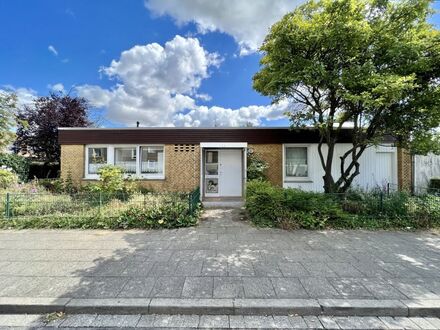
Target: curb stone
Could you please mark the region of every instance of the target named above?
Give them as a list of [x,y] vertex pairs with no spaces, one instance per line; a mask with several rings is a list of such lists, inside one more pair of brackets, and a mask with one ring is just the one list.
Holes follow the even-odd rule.
[[285,315],[318,316],[323,315],[346,316],[425,316],[440,317],[440,300],[382,300],[360,299],[213,299],[145,298],[115,298],[93,299],[47,298],[0,297],[0,314],[41,314],[55,312],[65,312],[69,314],[88,314],[92,313],[107,314],[177,314],[218,315]]

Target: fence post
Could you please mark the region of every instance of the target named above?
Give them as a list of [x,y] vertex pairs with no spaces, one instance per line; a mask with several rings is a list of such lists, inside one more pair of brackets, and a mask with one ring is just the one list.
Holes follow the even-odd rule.
[[5,214],[7,219],[11,218],[10,217],[10,194],[8,191],[6,194],[6,201]]

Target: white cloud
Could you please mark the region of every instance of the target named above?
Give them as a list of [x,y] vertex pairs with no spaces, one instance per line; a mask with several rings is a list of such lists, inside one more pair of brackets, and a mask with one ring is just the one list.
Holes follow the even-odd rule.
[[16,88],[13,86],[9,85],[5,85],[0,88],[0,93],[12,93],[16,94],[17,98],[17,107],[21,108],[22,107],[26,105],[29,105],[33,103],[34,99],[38,97],[38,95],[36,91],[30,88]]
[[53,85],[49,84],[48,83],[47,88],[51,90],[53,92],[58,92],[65,93],[65,89],[63,84],[61,83],[57,83]]
[[53,45],[49,45],[48,47],[48,51],[52,53],[54,56],[58,56],[58,52],[57,50]]
[[248,123],[259,124],[263,117],[277,116],[282,113],[277,106],[255,106],[243,107],[237,110],[202,106],[197,105],[196,99],[208,100],[210,96],[197,93],[202,81],[209,76],[209,70],[218,66],[220,62],[217,54],[207,52],[195,38],[184,38],[177,35],[173,40],[169,41],[163,46],[156,43],[135,46],[123,52],[118,60],[113,60],[110,65],[101,69],[102,74],[115,81],[114,87],[107,89],[94,85],[84,85],[76,87],[77,93],[88,100],[95,107],[107,109],[107,115],[109,120],[132,126],[139,121],[145,126],[236,126]]
[[282,118],[287,110],[289,105],[287,101],[283,101],[278,104],[266,106],[258,106],[254,105],[242,107],[238,109],[231,109],[214,106],[212,107],[200,106],[185,114],[177,114],[174,118],[174,123],[176,126],[195,127],[207,127],[211,126],[224,127],[230,127],[243,126],[250,124],[253,126],[259,126],[263,118],[270,119],[268,120]]
[[169,15],[175,19],[178,25],[184,24],[190,22],[195,22],[200,33],[205,33],[215,31],[219,31],[233,36],[240,47],[240,53],[243,55],[256,51],[262,43],[271,25],[277,21],[285,14],[292,10],[305,0],[191,0],[145,0],[145,6],[156,15]]

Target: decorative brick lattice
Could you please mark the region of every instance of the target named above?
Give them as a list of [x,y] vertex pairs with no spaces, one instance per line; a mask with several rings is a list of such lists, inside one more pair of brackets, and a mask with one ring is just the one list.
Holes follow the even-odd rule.
[[82,179],[84,176],[84,166],[85,162],[84,145],[61,145],[61,178],[66,179],[70,175],[75,185],[81,184]]
[[397,152],[398,164],[398,181],[399,189],[406,190],[411,190],[412,186],[412,157],[410,153],[406,150],[399,147]]
[[282,144],[250,144],[248,147],[253,150],[254,153],[267,162],[268,165],[267,174],[269,181],[278,186],[282,186]]

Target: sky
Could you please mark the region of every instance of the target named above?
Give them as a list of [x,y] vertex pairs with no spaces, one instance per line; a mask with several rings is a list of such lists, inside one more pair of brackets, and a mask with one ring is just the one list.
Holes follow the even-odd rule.
[[[192,126],[197,127],[220,126],[288,126],[284,113],[290,108],[287,102],[272,104],[269,98],[262,96],[252,89],[252,76],[258,71],[261,54],[257,51],[270,26],[288,12],[293,10],[303,0],[73,0],[0,0],[0,89],[13,91],[18,95],[20,105],[30,103],[34,97],[59,91],[86,98],[93,109],[90,116],[102,127],[135,126],[138,120],[141,126]],[[436,13],[431,20],[434,25],[440,25],[440,16]],[[434,9],[440,10],[440,2],[434,2]]]

